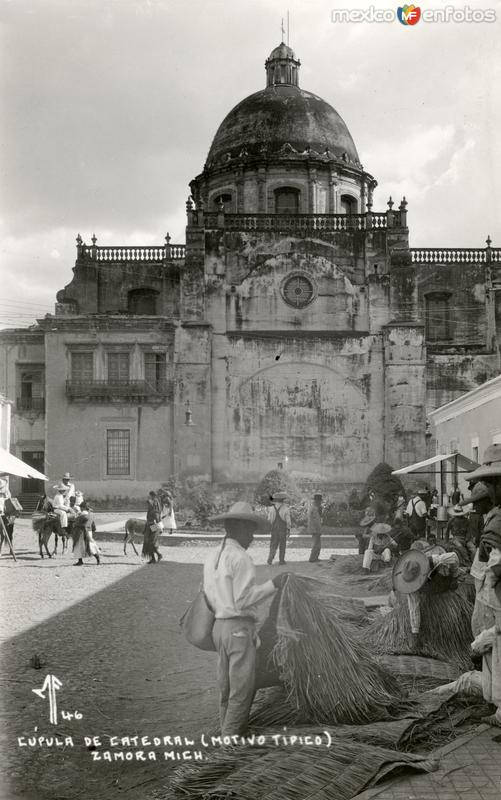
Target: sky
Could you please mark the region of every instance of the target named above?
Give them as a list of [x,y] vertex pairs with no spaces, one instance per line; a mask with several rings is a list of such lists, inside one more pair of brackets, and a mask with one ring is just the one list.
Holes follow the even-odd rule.
[[[281,19],[290,11],[290,43],[301,61],[300,86],[328,101],[343,117],[354,139],[362,164],[378,181],[373,210],[385,210],[389,194],[397,203],[406,195],[411,246],[483,247],[489,233],[495,246],[501,246],[501,0],[469,0],[470,9],[495,9],[495,23],[384,23],[332,23],[331,9],[397,9],[393,0],[388,0],[290,0],[283,6],[269,0],[53,0],[0,0],[1,48],[0,226],[1,270],[0,327],[25,326],[54,309],[55,293],[72,279],[77,233],[89,244],[94,232],[100,245],[162,244],[168,231],[174,244],[185,242],[185,204],[191,179],[201,171],[214,134],[225,116],[242,98],[265,87],[264,60],[281,39]],[[466,9],[467,3],[433,0],[425,7]]]

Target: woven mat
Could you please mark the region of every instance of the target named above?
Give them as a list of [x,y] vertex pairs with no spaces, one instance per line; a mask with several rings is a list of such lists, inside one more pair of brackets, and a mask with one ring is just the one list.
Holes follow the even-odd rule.
[[336,738],[329,749],[322,747],[314,748],[310,747],[234,748],[235,752],[214,754],[210,762],[198,765],[182,766],[175,770],[163,792],[158,792],[155,796],[164,800],[203,800],[222,800],[228,798],[237,798],[241,800],[254,800],[259,797],[268,800],[302,800],[306,796],[311,800],[349,800],[362,790],[373,785],[391,772],[402,767],[408,767],[420,771],[432,771],[438,768],[438,762],[422,756],[369,745],[365,743]]

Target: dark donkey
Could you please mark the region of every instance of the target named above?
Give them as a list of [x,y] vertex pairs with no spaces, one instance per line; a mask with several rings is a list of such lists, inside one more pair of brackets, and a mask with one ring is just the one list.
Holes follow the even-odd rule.
[[[65,530],[61,528],[60,520],[57,514],[54,513],[52,504],[45,494],[37,505],[37,509],[32,516],[32,525],[33,529],[38,535],[38,540],[41,559],[44,559],[43,547],[50,559],[52,555],[57,554],[58,537],[62,537],[63,555],[66,549],[67,534]],[[55,545],[53,553],[49,553],[48,544],[50,537],[54,532],[55,538]]]

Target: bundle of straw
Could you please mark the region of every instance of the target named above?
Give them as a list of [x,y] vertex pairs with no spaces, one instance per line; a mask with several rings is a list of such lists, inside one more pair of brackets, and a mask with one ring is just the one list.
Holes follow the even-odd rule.
[[333,613],[331,601],[325,600],[312,588],[309,579],[295,575],[290,575],[281,593],[277,616],[277,639],[272,655],[286,689],[288,701],[292,707],[298,710],[302,718],[316,723],[327,722],[331,724],[348,723],[356,724],[386,718],[403,703],[404,695],[395,677],[373,660],[369,651],[356,635],[356,628],[341,620]]
[[[307,577],[300,579],[308,586],[309,594],[314,602],[319,602],[328,609],[333,618],[358,626],[368,625],[370,620],[363,602],[359,600],[340,596],[334,593],[332,583],[326,580]],[[272,654],[277,641],[277,618],[280,605],[280,594],[276,594],[271,604],[266,619],[259,632],[260,646],[257,653],[256,676],[256,689],[279,685],[282,683],[277,665]]]
[[329,797],[338,800],[348,800],[395,769],[405,766],[424,771],[436,769],[436,762],[421,756],[366,744],[343,738],[335,738],[330,748],[295,747],[235,748],[233,752],[215,755],[213,761],[208,764],[195,763],[188,769],[184,766],[176,769],[170,778],[163,799],[206,800],[227,800],[232,797],[241,800],[254,800],[259,797],[269,800],[304,800],[305,796],[313,800],[324,800]]
[[416,644],[412,644],[410,617],[406,596],[397,595],[397,604],[389,613],[373,622],[364,632],[364,640],[379,653],[402,654],[412,654],[426,656],[453,663],[465,670],[470,669],[470,645],[472,638],[470,622],[474,605],[461,592],[450,591],[436,594],[430,593],[420,593],[421,625]]
[[252,706],[249,718],[249,726],[253,729],[261,729],[277,728],[281,726],[288,726],[299,725],[308,721],[301,717],[301,712],[290,704],[284,686],[267,688],[260,690]]

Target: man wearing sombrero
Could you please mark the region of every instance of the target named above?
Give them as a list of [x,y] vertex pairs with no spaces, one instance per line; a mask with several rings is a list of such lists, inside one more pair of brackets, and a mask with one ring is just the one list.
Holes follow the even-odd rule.
[[290,534],[291,526],[291,520],[289,507],[285,503],[287,496],[285,492],[276,492],[270,496],[271,506],[268,512],[268,519],[271,530],[270,547],[267,564],[271,565],[278,549],[279,553],[279,564],[284,566],[287,539]]
[[204,566],[203,588],[209,604],[215,615],[212,637],[218,653],[217,677],[220,694],[220,721],[223,736],[239,735],[245,733],[250,708],[254,694],[256,657],[258,642],[256,630],[258,606],[286,582],[287,573],[282,573],[260,585],[256,584],[256,573],[254,564],[247,551],[256,533],[268,530],[268,520],[255,513],[247,502],[236,502],[227,513],[213,517],[212,521],[223,523],[226,533],[221,547],[211,554]]
[[472,631],[476,637],[472,645],[473,650],[482,655],[482,690],[484,699],[496,706],[496,712],[483,721],[501,727],[501,444],[493,444],[485,450],[483,464],[473,472],[463,476],[470,482],[482,481],[491,489],[494,506],[486,516],[478,552],[479,559],[485,566],[485,572],[481,580],[477,583],[478,587],[472,621]]
[[63,492],[65,500],[67,501],[67,505],[69,505],[69,501],[71,496],[76,496],[76,491],[75,486],[73,482],[73,478],[69,472],[65,472],[62,477],[61,481],[65,488],[64,492]]

